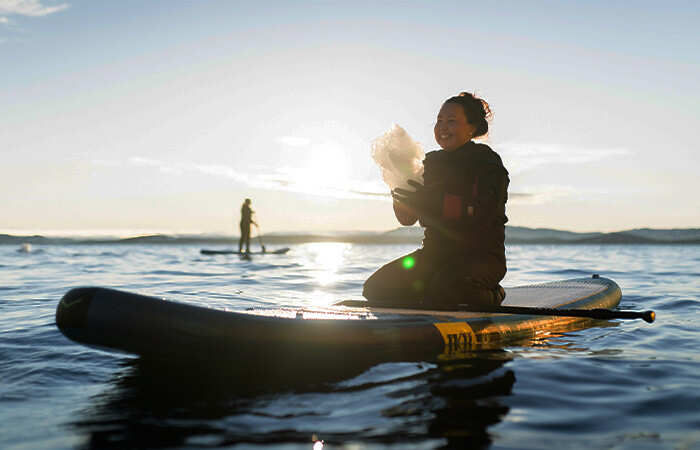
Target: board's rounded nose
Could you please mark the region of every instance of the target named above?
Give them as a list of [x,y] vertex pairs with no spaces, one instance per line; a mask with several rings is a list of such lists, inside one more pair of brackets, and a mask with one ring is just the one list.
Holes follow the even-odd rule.
[[88,310],[93,297],[98,288],[90,287],[85,287],[81,288],[74,288],[67,292],[62,298],[57,308],[56,315],[56,323],[59,328],[84,328],[86,323]]

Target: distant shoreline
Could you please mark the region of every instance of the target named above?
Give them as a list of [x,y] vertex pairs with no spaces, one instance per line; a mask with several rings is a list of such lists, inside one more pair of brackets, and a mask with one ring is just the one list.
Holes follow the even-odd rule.
[[[506,228],[506,244],[554,244],[561,245],[584,244],[653,244],[666,245],[671,244],[694,245],[700,244],[700,228],[676,229],[636,229],[610,233],[598,232],[582,233],[540,228],[532,228],[511,226]],[[197,235],[175,235],[161,234],[143,235],[124,238],[116,237],[47,237],[40,235],[20,235],[0,234],[0,245],[20,245],[24,243],[35,245],[121,244],[177,244],[238,245],[238,236]],[[413,244],[420,245],[424,229],[417,227],[402,227],[385,232],[342,232],[318,234],[275,234],[263,235],[265,244],[296,244],[330,242],[361,244]]]

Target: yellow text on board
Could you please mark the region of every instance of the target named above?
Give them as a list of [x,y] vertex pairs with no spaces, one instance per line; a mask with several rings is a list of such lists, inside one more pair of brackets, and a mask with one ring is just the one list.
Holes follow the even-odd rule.
[[445,323],[434,323],[434,324],[440,332],[443,337],[446,346],[445,351],[450,353],[457,352],[461,352],[475,348],[477,341],[475,333],[467,323],[461,322],[447,322]]

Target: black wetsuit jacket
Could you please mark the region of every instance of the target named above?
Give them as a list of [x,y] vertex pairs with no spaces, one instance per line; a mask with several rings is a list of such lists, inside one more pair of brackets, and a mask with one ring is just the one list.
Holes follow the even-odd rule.
[[432,220],[421,218],[420,223],[425,229],[423,249],[432,249],[451,255],[486,252],[498,257],[505,266],[505,225],[508,220],[505,213],[509,180],[508,174],[499,155],[488,146],[471,141],[452,151],[439,150],[427,153],[424,162],[424,184],[434,198],[441,211],[437,211],[438,219]]

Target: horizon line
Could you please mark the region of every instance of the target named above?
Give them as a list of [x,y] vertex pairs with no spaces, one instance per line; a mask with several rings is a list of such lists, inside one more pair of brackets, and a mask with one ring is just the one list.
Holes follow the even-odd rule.
[[[224,238],[238,235],[237,233],[228,231],[176,230],[152,229],[132,229],[118,228],[116,229],[40,229],[34,230],[0,229],[0,235],[4,235],[16,237],[28,237],[37,236],[57,238],[128,238],[150,236],[197,237],[217,237]],[[262,233],[263,236],[302,236],[356,234],[371,234],[386,233],[403,229],[420,229],[424,228],[414,224],[414,226],[400,226],[388,229],[328,230],[302,231],[277,231]],[[521,225],[506,225],[506,229],[511,228],[524,228],[532,230],[547,230],[577,234],[592,234],[597,233],[604,234],[619,233],[640,230],[664,231],[683,230],[700,230],[700,227],[690,227],[657,228],[646,226],[605,231],[598,230],[592,231],[575,231],[550,227],[536,227]]]

